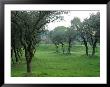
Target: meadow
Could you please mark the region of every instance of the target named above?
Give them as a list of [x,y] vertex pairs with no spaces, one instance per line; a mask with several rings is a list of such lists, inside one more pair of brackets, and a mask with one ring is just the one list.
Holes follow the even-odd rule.
[[[56,53],[55,50],[55,46],[52,44],[40,44],[37,48],[37,50],[32,60],[32,72],[31,74],[27,74],[26,71],[26,62],[24,58],[20,58],[22,59],[20,63],[14,64],[12,64],[11,69],[11,76],[14,77],[28,77],[26,76],[35,77],[99,77],[100,75],[100,48],[98,47],[96,48],[96,52],[95,56],[86,56],[85,53],[85,47],[82,45],[73,45],[71,52],[71,55],[65,54],[61,53],[63,52]],[[91,49],[88,51],[91,52]],[[59,50],[61,49],[60,47]]]

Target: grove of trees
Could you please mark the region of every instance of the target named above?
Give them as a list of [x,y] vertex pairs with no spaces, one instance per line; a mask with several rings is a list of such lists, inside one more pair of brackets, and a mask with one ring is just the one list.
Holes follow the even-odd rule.
[[96,15],[92,14],[91,13],[90,17],[85,19],[81,24],[77,25],[75,25],[77,28],[78,32],[82,39],[86,49],[86,55],[88,55],[88,43],[91,45],[92,49],[92,55],[96,54],[95,53],[95,49],[97,44],[100,40],[100,14],[99,11]]
[[98,42],[99,44],[100,40],[100,15],[99,11],[97,14],[91,14],[89,18],[84,19],[84,20],[82,23],[78,17],[76,17],[72,20],[71,21],[71,26],[69,27],[59,26],[54,29],[55,30],[50,31],[50,36],[53,43],[55,44],[56,48],[56,52],[58,52],[58,45],[61,44],[62,46],[62,50],[64,54],[64,49],[65,43],[68,44],[67,52],[65,53],[71,54],[71,50],[73,42],[77,39],[75,38],[79,39],[80,42],[84,44],[85,48],[86,52],[85,50],[87,57],[88,55],[88,46],[89,44],[92,48],[92,52],[91,54],[92,56],[95,55],[95,49],[97,45]]
[[[27,66],[27,73],[31,73],[32,71],[31,67],[32,59],[34,56],[35,52],[37,52],[37,50],[36,48],[39,44],[41,40],[41,33],[44,32],[45,32],[45,25],[56,20],[60,21],[64,18],[59,14],[66,14],[69,12],[63,11],[12,11],[11,14],[11,57],[12,63],[15,63],[20,61],[24,53],[24,55]],[[61,46],[63,55],[64,54],[67,53],[67,54],[71,54],[71,49],[73,44],[75,40],[79,39],[80,42],[84,44],[85,48],[85,52],[88,57],[89,55],[88,51],[89,45],[92,47],[92,51],[91,55],[94,56],[95,54],[95,50],[97,46],[97,43],[100,43],[100,14],[98,11],[97,14],[91,14],[89,18],[83,19],[85,20],[81,22],[79,18],[77,17],[76,17],[72,20],[71,21],[71,26],[69,27],[59,26],[57,27],[53,30],[48,33],[51,40],[54,45],[55,45],[57,54],[60,51],[58,50],[59,46]],[[65,49],[66,47],[67,45],[67,49]]]
[[[62,20],[62,17],[59,15],[64,13],[65,14],[69,12],[63,11],[12,11],[11,14],[11,56],[13,56],[13,55],[14,52],[15,56],[16,62],[18,62],[20,57],[19,53],[20,54],[22,55],[22,52],[21,52],[24,48],[26,63],[27,61],[27,72],[30,73],[31,71],[31,62],[34,55],[36,51],[36,47],[40,41],[40,33],[45,29],[45,25],[48,23],[52,22],[58,19]],[[13,64],[14,62],[14,61],[13,57],[12,58]]]

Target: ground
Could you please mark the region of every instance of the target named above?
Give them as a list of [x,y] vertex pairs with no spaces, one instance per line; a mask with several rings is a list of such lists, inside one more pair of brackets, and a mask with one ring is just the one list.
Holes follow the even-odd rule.
[[[32,60],[32,72],[31,74],[27,74],[26,71],[26,64],[25,59],[22,59],[22,62],[18,63],[20,64],[15,64],[11,66],[11,76],[16,77],[30,76],[33,77],[96,77],[100,76],[100,57],[99,47],[96,48],[96,55],[94,56],[86,56],[85,53],[85,47],[82,45],[73,45],[71,55],[63,54],[61,53],[63,52],[57,53],[55,53],[55,46],[50,44],[40,44],[38,48],[37,46],[37,50],[35,54],[35,55]],[[90,51],[91,53],[91,50]]]

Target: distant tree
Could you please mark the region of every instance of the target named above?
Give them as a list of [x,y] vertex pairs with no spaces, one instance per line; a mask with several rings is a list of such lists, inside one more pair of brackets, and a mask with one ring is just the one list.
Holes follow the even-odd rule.
[[51,31],[47,30],[43,30],[45,31],[41,32],[41,36],[40,34],[42,43],[48,44],[52,43],[50,41],[49,32]]
[[79,18],[78,17],[74,17],[73,21],[72,19],[71,22],[71,27],[67,29],[66,36],[68,44],[68,52],[70,55],[71,52],[72,42],[75,41],[77,34],[77,26],[80,26],[81,22]]
[[67,52],[69,54],[71,54],[71,50],[73,41],[75,40],[76,34],[76,30],[74,28],[70,27],[71,28],[67,28],[66,35],[66,42],[68,43],[68,47]]
[[55,45],[56,47],[56,51],[58,54],[58,48],[61,43],[62,49],[63,54],[65,50],[64,49],[64,44],[66,40],[65,34],[67,29],[67,28],[63,26],[59,26],[57,27],[53,30],[50,32],[50,37],[52,41]]

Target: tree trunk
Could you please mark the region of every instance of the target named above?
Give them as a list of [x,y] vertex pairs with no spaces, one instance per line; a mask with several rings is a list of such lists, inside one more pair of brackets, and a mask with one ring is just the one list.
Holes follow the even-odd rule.
[[15,56],[16,60],[16,62],[18,62],[18,58],[16,50],[14,49]]
[[95,50],[98,39],[95,39],[95,41],[92,48],[92,56],[96,55],[95,54]]
[[86,44],[86,54],[88,57],[88,46]]
[[11,49],[11,60],[14,65],[13,53],[13,49]]
[[96,43],[94,43],[92,49],[92,56],[96,55],[95,54]]
[[84,39],[84,43],[86,50],[86,54],[88,57],[88,46],[86,41]]
[[27,73],[31,73],[31,62],[29,61],[27,61]]
[[71,54],[71,40],[69,40],[68,49],[68,54]]
[[68,48],[68,52],[70,55],[70,44]]
[[62,42],[62,49],[64,55],[64,44]]
[[31,71],[31,62],[34,54],[33,53],[33,49],[29,48],[31,49],[25,49],[25,54],[27,65],[27,73],[31,73],[32,69]]
[[91,48],[93,49],[92,52],[92,56],[95,55],[95,47]]
[[11,60],[14,65],[14,62],[13,57]]

